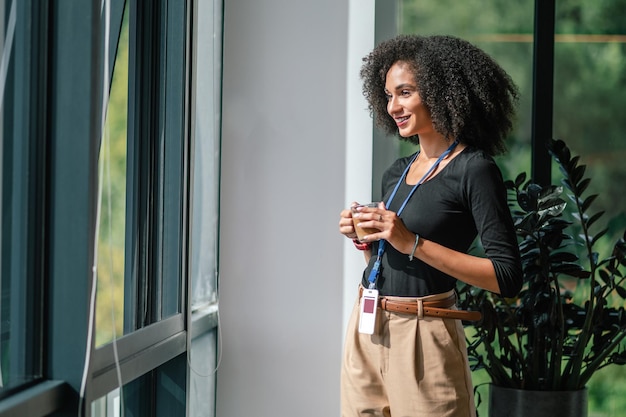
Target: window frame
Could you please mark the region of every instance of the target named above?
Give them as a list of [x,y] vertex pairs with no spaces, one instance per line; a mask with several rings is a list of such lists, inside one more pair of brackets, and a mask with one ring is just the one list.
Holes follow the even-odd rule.
[[[43,274],[45,266],[46,210],[41,198],[47,194],[47,185],[45,180],[46,160],[46,143],[41,140],[46,128],[46,102],[39,94],[46,86],[45,58],[47,50],[44,34],[46,27],[46,7],[37,8],[30,2],[8,2],[7,22],[14,22],[11,39],[5,38],[4,42],[12,41],[10,45],[4,44],[3,58],[8,58],[8,71],[3,74],[7,77],[0,102],[3,114],[9,125],[10,135],[22,133],[22,137],[13,136],[9,142],[10,155],[5,155],[3,148],[2,159],[11,158],[8,164],[0,164],[3,168],[2,183],[8,183],[11,200],[9,224],[10,242],[3,238],[2,270],[7,273],[3,282],[9,281],[10,293],[2,295],[9,298],[9,332],[27,330],[22,338],[9,338],[10,351],[19,353],[19,359],[12,354],[10,364],[25,367],[19,371],[24,374],[25,380],[18,385],[3,388],[0,398],[6,398],[17,392],[42,380],[44,360],[41,348],[44,338],[44,309]],[[25,209],[15,218],[10,214]],[[28,31],[29,27],[37,27],[39,31]],[[6,244],[8,248],[7,259],[4,258]]]

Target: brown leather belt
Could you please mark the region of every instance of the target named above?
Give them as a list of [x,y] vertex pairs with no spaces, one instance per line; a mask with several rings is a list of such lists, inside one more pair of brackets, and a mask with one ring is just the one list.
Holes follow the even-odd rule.
[[[456,294],[452,293],[448,298],[437,300],[399,301],[390,299],[384,296],[380,296],[378,300],[378,307],[386,311],[435,317],[451,319],[456,319],[468,321],[479,321],[482,317],[481,313],[477,311],[472,311],[449,309],[456,304]],[[363,288],[359,286],[359,300],[362,295]]]

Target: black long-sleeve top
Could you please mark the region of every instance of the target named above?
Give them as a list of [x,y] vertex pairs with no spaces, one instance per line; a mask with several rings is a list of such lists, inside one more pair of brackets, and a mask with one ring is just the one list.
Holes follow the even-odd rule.
[[[518,245],[501,172],[491,157],[482,151],[468,146],[445,166],[436,176],[420,185],[408,202],[400,216],[407,228],[423,238],[461,252],[467,252],[478,235],[486,255],[493,263],[501,294],[509,298],[518,293],[522,284],[522,273]],[[416,258],[410,261],[408,255],[399,252],[387,242],[381,264],[381,270],[377,283],[380,295],[407,296],[422,296],[449,291],[455,287],[456,279],[430,266]],[[395,161],[384,174],[382,180],[383,202],[387,202],[389,197],[412,157],[408,156]],[[404,179],[388,209],[397,212],[412,188]],[[363,276],[362,283],[367,288],[369,275],[376,258],[378,243],[372,246],[372,256]]]

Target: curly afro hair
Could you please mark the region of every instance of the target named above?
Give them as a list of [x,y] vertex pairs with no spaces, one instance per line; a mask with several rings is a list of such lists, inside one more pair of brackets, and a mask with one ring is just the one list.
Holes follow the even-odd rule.
[[[368,107],[378,125],[390,134],[398,134],[396,123],[387,113],[387,97],[385,93],[386,74],[392,65],[399,61],[405,62],[413,72],[420,97],[430,113],[435,130],[448,138],[456,138],[461,142],[481,149],[493,156],[506,152],[505,139],[512,128],[518,94],[517,88],[507,73],[486,53],[465,40],[450,36],[433,36],[401,35],[381,43],[365,58],[360,73],[363,84],[363,93],[368,102]],[[405,138],[415,144],[419,144],[419,136]]]

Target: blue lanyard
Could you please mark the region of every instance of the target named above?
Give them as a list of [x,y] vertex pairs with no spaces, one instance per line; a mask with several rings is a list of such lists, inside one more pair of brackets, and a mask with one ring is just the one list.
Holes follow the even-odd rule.
[[[446,151],[443,152],[436,161],[422,177],[413,187],[402,204],[397,213],[399,217],[409,200],[416,190],[432,173],[436,169],[440,163],[458,144],[458,140],[455,140]],[[373,289],[376,287],[376,283],[380,270],[380,264],[385,248],[386,240],[380,240],[376,260],[370,273],[368,280],[370,283],[368,288]],[[405,169],[401,177],[398,181],[393,191],[387,201],[385,207],[389,208],[390,204],[395,196],[400,186],[404,180],[411,166],[420,154],[417,152]]]

